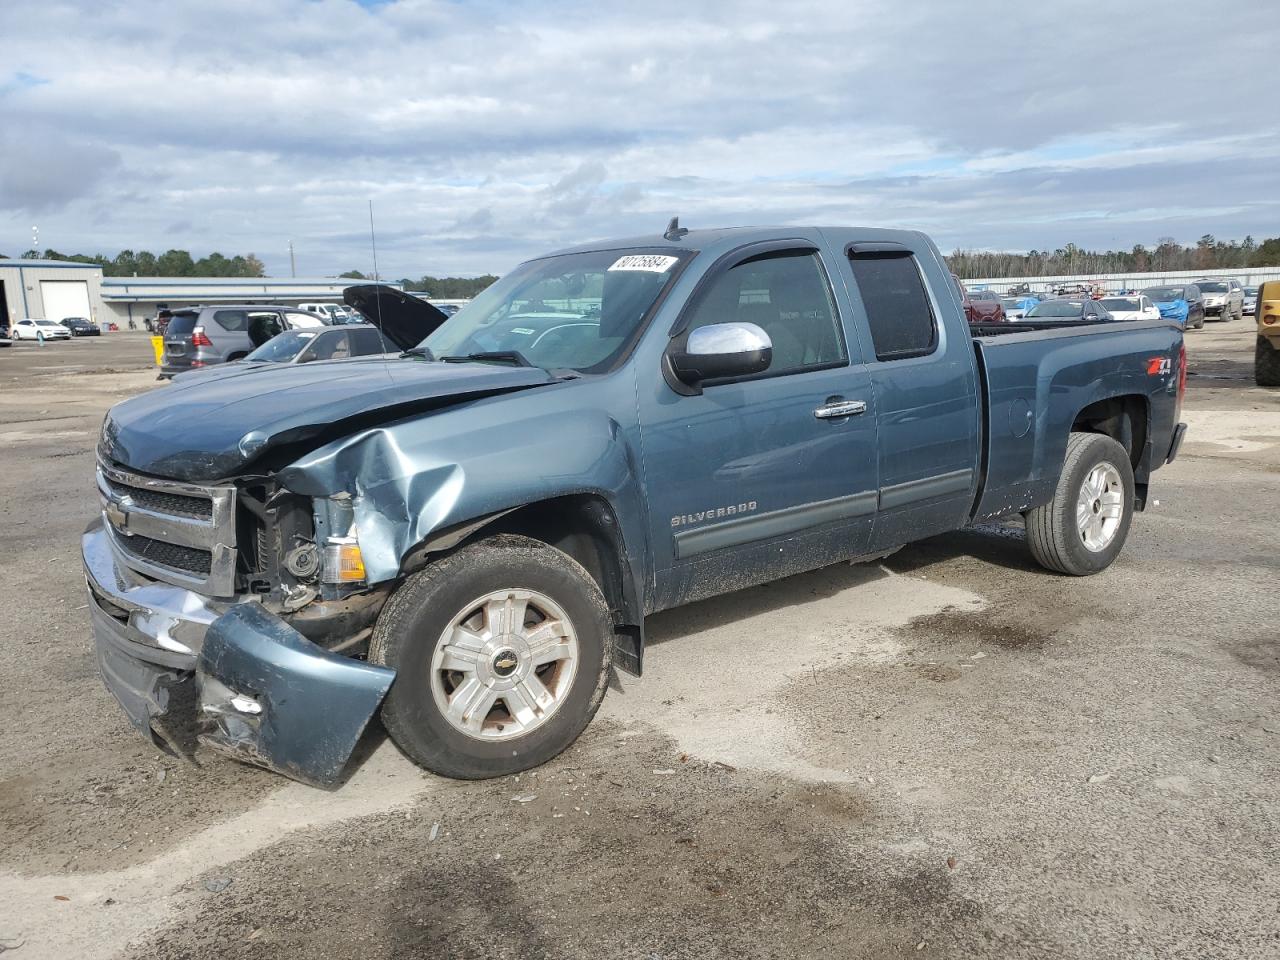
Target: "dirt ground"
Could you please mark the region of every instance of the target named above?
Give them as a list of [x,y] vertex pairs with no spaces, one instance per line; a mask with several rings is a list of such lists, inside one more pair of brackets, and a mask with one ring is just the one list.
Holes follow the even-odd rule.
[[1153,958],[1280,957],[1280,733],[1276,489],[1280,479],[1280,393],[1252,386],[1252,325],[1235,323],[1189,332],[1188,441],[1178,462],[1160,471],[1120,561],[1104,575],[1077,581],[1032,567],[1018,524],[986,527],[915,544],[878,565],[833,567],[653,617],[644,679],[620,678],[582,741],[553,763],[518,778],[462,784],[422,774],[374,731],[362,766],[340,790],[324,793],[212,756],[193,766],[159,754],[133,732],[95,674],[77,549],[79,532],[94,515],[93,448],[103,412],[118,399],[157,386],[143,334],[0,350],[0,530],[4,547],[0,663],[0,950],[18,958],[455,957],[547,958],[984,957]]

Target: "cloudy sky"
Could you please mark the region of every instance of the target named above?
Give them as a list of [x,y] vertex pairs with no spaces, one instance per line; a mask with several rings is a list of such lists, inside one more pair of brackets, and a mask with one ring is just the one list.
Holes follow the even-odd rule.
[[918,227],[949,248],[1022,249],[1078,244],[1126,247],[1168,235],[1189,243],[1208,231],[1223,239],[1280,235],[1280,117],[1274,59],[1280,36],[1272,0],[1031,3],[939,0],[601,3],[597,0],[453,0],[0,0],[0,253],[18,255],[39,225],[41,248],[112,255],[122,248],[258,254],[271,274],[288,274],[288,241],[295,242],[300,276],[370,268],[367,201],[374,202],[381,273],[392,277],[504,271],[533,253],[594,238],[659,231],[673,213],[687,226],[810,222]]

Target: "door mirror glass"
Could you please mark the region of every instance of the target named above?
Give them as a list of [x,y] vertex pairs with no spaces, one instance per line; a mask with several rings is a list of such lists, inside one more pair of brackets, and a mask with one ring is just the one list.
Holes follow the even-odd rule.
[[683,348],[670,355],[671,369],[681,382],[691,387],[699,388],[704,381],[753,375],[767,370],[772,360],[772,343],[767,333],[758,325],[747,322],[731,322],[701,326],[691,331]]

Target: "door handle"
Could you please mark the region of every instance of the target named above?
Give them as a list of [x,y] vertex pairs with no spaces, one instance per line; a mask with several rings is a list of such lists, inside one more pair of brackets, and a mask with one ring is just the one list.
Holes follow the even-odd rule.
[[866,403],[858,400],[846,400],[842,398],[834,397],[828,399],[825,403],[814,410],[814,417],[821,419],[838,419],[863,414],[866,410]]

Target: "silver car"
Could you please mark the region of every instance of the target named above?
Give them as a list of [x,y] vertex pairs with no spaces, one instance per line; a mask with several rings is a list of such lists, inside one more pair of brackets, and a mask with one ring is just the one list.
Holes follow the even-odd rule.
[[165,330],[163,358],[159,375],[163,378],[170,378],[179,373],[241,359],[278,334],[289,329],[323,329],[326,325],[318,316],[293,308],[264,305],[219,305],[175,310]]
[[1244,300],[1243,287],[1236,279],[1203,279],[1195,281],[1204,297],[1204,307],[1206,318],[1215,317],[1223,321],[1228,321],[1241,318],[1244,314]]

